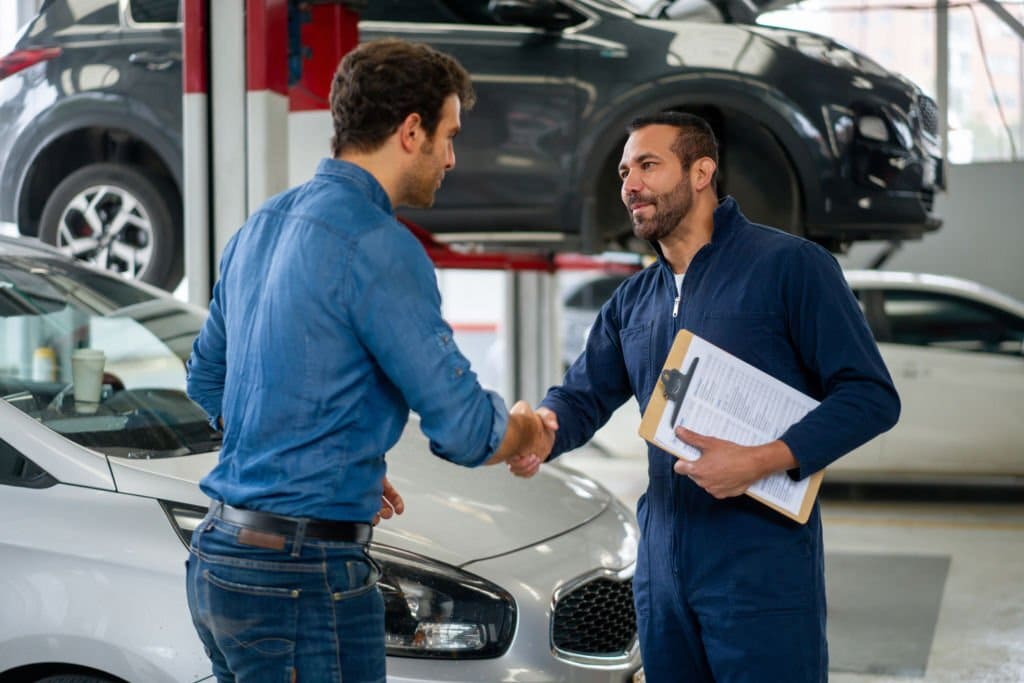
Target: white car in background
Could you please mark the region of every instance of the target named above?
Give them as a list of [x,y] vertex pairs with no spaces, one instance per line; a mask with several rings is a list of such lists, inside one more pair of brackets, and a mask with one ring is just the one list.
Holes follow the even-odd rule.
[[901,397],[902,411],[896,427],[828,467],[827,481],[888,481],[1024,484],[1024,303],[977,283],[954,277],[901,272],[850,270],[845,275],[860,302]]
[[[902,414],[896,427],[829,466],[826,478],[827,482],[877,482],[1024,485],[1024,303],[977,283],[947,276],[871,270],[849,270],[844,273],[863,309],[902,400]],[[566,360],[570,362],[581,350],[591,323],[604,300],[626,276],[604,275],[581,284],[567,294],[563,314],[563,340]],[[618,410],[590,442],[610,456],[643,457],[647,450],[637,433],[640,417],[634,400]],[[622,477],[621,471],[612,467],[613,477]],[[587,473],[602,480],[596,469]]]
[[[0,237],[0,520],[0,594],[0,681],[178,683],[212,679],[210,665],[192,625],[186,603],[183,567],[189,539],[207,504],[196,483],[216,463],[219,435],[210,429],[201,410],[184,396],[184,361],[206,313],[161,293],[71,261],[51,250]],[[467,470],[432,457],[414,421],[388,457],[390,479],[405,496],[406,513],[377,527],[371,552],[385,569],[379,586],[385,598],[389,681],[396,683],[436,681],[516,681],[576,683],[625,683],[640,669],[631,586],[638,532],[633,514],[596,483],[565,468],[552,466],[531,480],[515,479],[502,467]],[[73,348],[101,348],[107,357],[99,406],[76,402],[70,364]]]

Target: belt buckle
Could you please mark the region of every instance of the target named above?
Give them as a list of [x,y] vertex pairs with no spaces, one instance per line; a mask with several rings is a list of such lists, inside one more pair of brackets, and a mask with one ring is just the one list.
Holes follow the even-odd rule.
[[240,544],[280,551],[284,550],[286,542],[286,537],[282,535],[259,531],[248,528],[241,528],[238,533],[237,539]]

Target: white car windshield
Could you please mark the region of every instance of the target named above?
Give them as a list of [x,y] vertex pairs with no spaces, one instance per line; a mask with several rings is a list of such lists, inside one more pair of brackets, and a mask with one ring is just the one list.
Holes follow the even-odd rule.
[[[73,441],[110,455],[135,458],[165,457],[217,449],[221,437],[208,424],[205,413],[185,395],[185,365],[192,342],[203,322],[203,312],[111,276],[55,258],[0,255],[0,398]],[[79,360],[90,353],[92,360]]]

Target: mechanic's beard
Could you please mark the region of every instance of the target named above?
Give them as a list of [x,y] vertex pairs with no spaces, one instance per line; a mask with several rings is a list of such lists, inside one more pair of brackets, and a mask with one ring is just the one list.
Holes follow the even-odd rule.
[[638,238],[648,241],[659,241],[672,233],[692,208],[693,200],[693,194],[688,183],[685,179],[670,192],[658,195],[641,195],[636,198],[641,201],[653,203],[655,211],[651,217],[647,219],[640,218],[630,213],[634,233]]

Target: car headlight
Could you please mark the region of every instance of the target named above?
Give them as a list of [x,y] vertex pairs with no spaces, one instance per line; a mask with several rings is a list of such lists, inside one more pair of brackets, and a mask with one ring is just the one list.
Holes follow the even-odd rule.
[[516,621],[516,607],[512,596],[494,584],[462,570],[396,549],[373,547],[371,553],[383,570],[378,586],[384,598],[387,654],[393,656],[435,658],[490,658],[502,655],[511,643]]
[[[404,657],[482,659],[502,656],[511,643],[516,623],[516,605],[511,595],[492,583],[462,570],[401,550],[371,545],[371,554],[382,570],[378,584],[385,604],[385,626],[387,655]],[[207,512],[203,507],[161,500],[160,504],[182,542],[189,547],[193,532]]]
[[174,530],[186,547],[190,546],[192,535],[195,529],[205,516],[208,508],[183,503],[161,500],[158,502],[171,522]]
[[857,121],[857,128],[860,135],[868,139],[881,142],[885,142],[889,140],[889,133],[888,128],[885,122],[880,116],[870,115],[861,115]]

